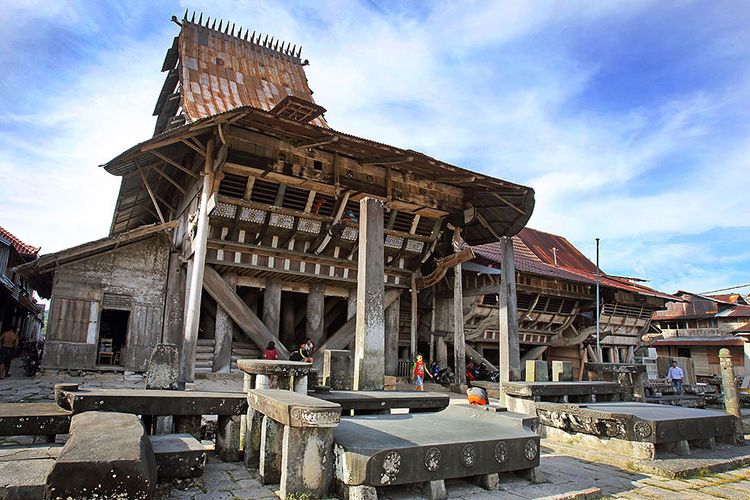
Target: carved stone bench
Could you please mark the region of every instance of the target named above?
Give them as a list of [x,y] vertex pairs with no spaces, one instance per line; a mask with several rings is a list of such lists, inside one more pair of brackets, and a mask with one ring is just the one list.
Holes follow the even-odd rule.
[[408,409],[410,413],[441,411],[448,407],[451,398],[448,394],[433,392],[403,391],[337,391],[319,392],[308,392],[308,395],[331,402],[341,404],[342,411],[346,416],[351,410],[357,414],[361,414],[377,412],[389,414],[391,409]]
[[535,402],[542,436],[552,441],[577,448],[584,448],[629,456],[634,459],[655,460],[661,453],[690,454],[690,447],[713,448],[717,442],[732,442],[734,438],[734,421],[732,416],[720,411],[687,408],[632,402],[622,402],[591,404],[564,404]]
[[280,498],[300,497],[319,498],[327,494],[333,477],[333,430],[340,421],[341,409],[340,405],[287,390],[265,389],[248,390],[247,400],[249,404],[245,445],[245,458],[247,467],[258,468],[263,484],[280,483]]
[[311,363],[300,362],[281,360],[269,360],[241,359],[237,361],[238,368],[246,374],[245,381],[245,385],[255,389],[270,389],[271,376],[276,378],[279,389],[288,389],[305,395],[307,391],[307,378],[313,367]]
[[444,479],[470,478],[488,490],[497,488],[500,473],[515,472],[534,478],[534,469],[539,465],[539,451],[540,439],[535,430],[537,417],[512,413],[488,411],[483,408],[463,407],[452,405],[440,412],[356,417],[345,417],[334,431],[336,462],[336,481],[347,499],[377,499],[377,487],[414,483],[425,483],[430,499],[446,498]]
[[502,382],[502,389],[505,396],[505,403],[510,411],[522,413],[535,414],[535,402],[571,403],[590,403],[620,401],[621,397],[622,386],[616,382],[594,381],[571,381],[567,382]]
[[0,436],[47,436],[49,442],[54,442],[56,434],[68,434],[71,418],[71,412],[60,407],[53,403],[0,403]]

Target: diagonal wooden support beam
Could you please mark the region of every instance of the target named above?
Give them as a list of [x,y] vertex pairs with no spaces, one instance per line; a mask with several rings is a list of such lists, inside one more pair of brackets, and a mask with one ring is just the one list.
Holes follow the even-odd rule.
[[[331,334],[323,344],[319,346],[314,356],[313,367],[322,373],[323,359],[323,354],[325,349],[336,350],[344,349],[354,341],[356,326],[356,315],[351,318],[332,335]],[[383,306],[384,310],[397,300],[402,292],[402,290],[394,289],[388,289],[385,293]]]
[[274,341],[280,359],[289,359],[289,352],[265,325],[261,319],[256,315],[212,266],[206,265],[204,270],[203,287],[227,313],[248,339],[257,345],[263,351],[269,342]]

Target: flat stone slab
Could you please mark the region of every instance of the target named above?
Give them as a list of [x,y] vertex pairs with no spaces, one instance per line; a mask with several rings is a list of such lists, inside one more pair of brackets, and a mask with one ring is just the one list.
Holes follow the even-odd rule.
[[321,399],[290,391],[273,389],[248,390],[247,397],[248,403],[253,410],[257,411],[283,425],[294,427],[335,427],[339,422],[341,414],[341,406],[336,403],[325,401]]
[[0,436],[42,435],[68,434],[71,418],[71,412],[62,408],[54,403],[0,403]]
[[206,448],[190,434],[163,434],[149,436],[156,461],[157,477],[159,481],[171,479],[182,479],[198,477],[203,474],[207,455]]
[[307,395],[341,405],[342,411],[366,411],[400,409],[407,408],[411,411],[439,411],[447,408],[450,402],[450,398],[448,394],[433,392],[401,391],[338,391],[318,392],[310,391]]
[[689,408],[704,408],[706,405],[706,399],[704,396],[692,395],[662,395],[664,396],[652,397],[646,397],[644,402],[653,404],[679,406]]
[[47,479],[46,498],[89,498],[97,495],[103,498],[122,497],[132,499],[151,498],[156,482],[156,465],[150,442],[142,422],[136,415],[120,413],[91,411],[74,416],[71,423],[70,435]]
[[312,363],[296,362],[297,361],[274,360],[240,359],[236,362],[239,369],[246,373],[256,375],[296,377],[305,376],[309,374],[313,367]]
[[54,460],[58,457],[62,449],[62,445],[51,445],[46,444],[42,445],[5,446],[0,446],[0,462],[13,461],[35,460],[50,459]]
[[539,465],[539,437],[534,431],[536,418],[513,413],[494,413],[472,408],[462,408],[451,405],[446,410],[432,413],[344,417],[334,432],[334,449],[337,456],[337,479],[348,485],[385,486],[531,469]]
[[46,481],[55,463],[55,459],[47,458],[45,459],[11,460],[0,460],[0,500],[36,500],[44,498]]
[[620,384],[615,382],[595,381],[575,381],[571,382],[504,382],[502,386],[505,393],[512,396],[521,397],[570,396],[597,395],[609,395],[618,394],[620,390]]
[[246,394],[241,392],[183,391],[163,390],[114,389],[94,389],[93,388],[62,392],[74,414],[92,411],[108,411],[143,415],[166,416],[191,415],[244,415],[247,410],[247,403]]
[[536,410],[541,424],[565,430],[604,437],[659,444],[680,441],[704,440],[713,437],[730,436],[734,434],[734,417],[720,411],[631,402],[613,402],[607,403],[565,404],[551,403],[536,403]]

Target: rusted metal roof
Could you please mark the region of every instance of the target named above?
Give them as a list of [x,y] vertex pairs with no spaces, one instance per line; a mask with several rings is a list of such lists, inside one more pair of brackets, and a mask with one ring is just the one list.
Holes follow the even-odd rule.
[[528,228],[525,228],[519,232],[518,236],[532,253],[543,262],[552,266],[584,271],[596,274],[596,266],[588,259],[563,236]]
[[12,247],[21,255],[25,257],[35,257],[38,253],[41,247],[35,247],[31,245],[28,245],[0,225],[0,237],[8,240]]
[[716,300],[720,301],[725,302],[736,304],[748,305],[744,297],[740,294],[723,294],[719,295],[706,295],[706,297]]
[[732,336],[707,336],[705,337],[672,337],[653,340],[650,344],[652,347],[671,346],[714,346],[718,347],[727,346],[743,346],[745,342],[744,338]]
[[671,302],[667,304],[667,309],[655,312],[654,319],[660,321],[679,320],[704,319],[718,317],[737,316],[741,317],[746,316],[750,316],[750,306],[740,305],[711,297],[682,291],[675,293],[675,295],[681,298],[682,302]]
[[195,15],[188,21],[187,14],[180,22],[181,30],[173,47],[168,50],[162,70],[168,73],[154,112],[158,116],[157,133],[172,127],[168,119],[179,112],[178,101],[185,119],[189,123],[230,110],[246,106],[269,111],[276,109],[288,97],[296,98],[295,108],[298,112],[301,103],[314,112],[297,114],[306,121],[322,127],[328,127],[322,114],[325,109],[315,105],[304,70],[305,63],[300,58],[301,50],[271,37],[253,33],[249,37],[247,29],[244,34],[232,24],[208,20],[203,24],[202,15],[196,23]]

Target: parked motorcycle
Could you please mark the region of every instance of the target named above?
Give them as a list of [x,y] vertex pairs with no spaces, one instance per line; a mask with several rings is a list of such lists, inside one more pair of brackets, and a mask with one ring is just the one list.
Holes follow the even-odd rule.
[[31,377],[35,375],[39,369],[41,361],[43,346],[43,342],[31,341],[26,341],[22,347],[23,367],[26,376]]

